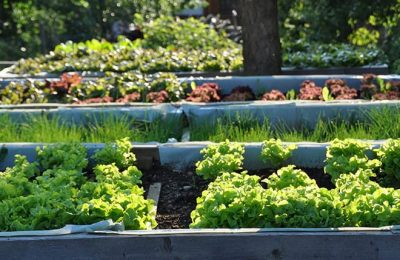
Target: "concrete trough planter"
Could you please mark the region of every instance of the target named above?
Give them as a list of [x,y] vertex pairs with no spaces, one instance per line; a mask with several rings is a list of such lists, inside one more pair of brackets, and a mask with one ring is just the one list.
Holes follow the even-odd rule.
[[[368,73],[379,74],[384,75],[389,74],[389,69],[388,65],[384,64],[382,65],[368,65],[357,67],[339,67],[321,68],[309,67],[305,68],[287,67],[282,67],[282,75],[323,75],[346,74],[364,74]],[[203,71],[195,71],[193,72],[173,72],[179,77],[206,77],[241,76],[245,75],[243,71],[221,72],[217,71],[213,72]],[[62,73],[40,73],[36,75],[22,75],[10,73],[13,67],[12,66],[4,69],[0,71],[0,79],[7,79],[40,78],[58,78]],[[84,72],[79,72],[82,76],[95,78],[98,77],[102,77],[106,74],[103,72],[88,71]],[[3,63],[8,65],[11,63]]]
[[[0,143],[0,171],[4,171],[7,167],[11,167],[14,165],[14,161],[15,155],[19,154],[26,156],[28,160],[32,162],[36,160],[36,148],[52,144],[36,143]],[[158,145],[155,141],[151,143],[140,144],[135,142],[132,149],[135,154],[137,158],[137,162],[139,167],[143,169],[147,169],[152,167],[153,163],[160,162]],[[104,148],[105,144],[103,143],[85,143],[83,144],[86,148],[88,153],[88,159],[98,150]],[[92,166],[92,161],[89,159],[89,166]]]
[[[137,156],[139,165],[145,166],[144,168],[154,163],[174,169],[185,169],[192,166],[198,161],[202,159],[200,151],[212,142],[188,142],[166,143],[162,144],[154,142],[142,144],[138,143],[133,143],[133,150]],[[330,143],[301,142],[296,144],[298,148],[294,151],[292,156],[287,163],[293,164],[299,167],[310,168],[323,168],[326,155],[326,150]],[[36,157],[36,147],[41,147],[47,144],[39,143],[0,143],[0,171],[13,165],[15,154],[26,155],[29,161],[35,161]],[[255,170],[264,169],[266,166],[259,157],[263,143],[244,143],[245,147],[244,169]],[[89,158],[95,151],[104,147],[104,144],[92,144],[88,143],[83,145],[87,148]],[[377,148],[383,144],[386,140],[365,140],[371,144],[373,148]],[[284,143],[285,144],[293,144],[291,143]]]
[[[159,152],[160,164],[180,169],[184,169],[193,165],[198,161],[202,160],[202,156],[200,152],[202,149],[207,147],[212,142],[181,142],[179,143],[161,144],[158,146]],[[308,168],[323,168],[326,157],[326,150],[330,143],[299,142],[295,143],[283,142],[283,144],[296,144],[297,148],[293,153],[288,162],[289,164],[293,164],[299,167]],[[244,168],[250,170],[256,170],[265,169],[266,165],[260,160],[260,155],[262,147],[262,143],[244,143],[245,147],[244,162]],[[370,143],[373,149],[380,147],[386,140],[364,140]]]
[[366,112],[373,110],[385,108],[392,109],[398,109],[400,106],[400,101],[376,101],[354,100],[341,100],[337,101],[322,102],[318,101],[272,101],[268,102],[262,101],[236,102],[206,103],[182,103],[182,108],[190,124],[196,126],[200,126],[205,122],[211,124],[216,122],[218,118],[229,118],[234,121],[237,116],[241,118],[251,118],[263,123],[266,117],[271,125],[282,123],[289,127],[296,127],[301,126],[314,127],[320,118],[330,120],[335,118],[361,120],[365,118]]
[[[208,82],[217,83],[220,87],[223,94],[229,94],[234,87],[241,86],[248,86],[252,89],[254,93],[262,93],[275,89],[286,92],[292,89],[298,90],[302,82],[306,80],[312,80],[319,86],[323,86],[326,80],[331,79],[340,79],[345,80],[348,86],[359,89],[361,83],[362,75],[358,74],[349,75],[343,74],[334,74],[332,75],[296,75],[292,76],[286,75],[262,76],[236,76],[214,77],[202,77],[182,78],[181,81],[194,82],[198,85]],[[380,75],[379,77],[385,80],[400,80],[400,75]]]
[[84,123],[92,119],[97,119],[102,116],[107,115],[118,117],[121,116],[127,116],[135,119],[135,120],[151,122],[156,119],[174,119],[179,120],[183,118],[183,113],[181,109],[171,104],[136,103],[124,104],[114,103],[79,105],[67,104],[33,104],[11,105],[0,105],[0,115],[8,114],[13,120],[18,121],[24,120],[25,116],[43,115],[47,115],[50,117],[58,117],[63,119],[67,123]]
[[[0,232],[0,259],[150,259],[312,259],[396,259],[400,253],[400,226],[389,226],[378,228],[274,228],[259,229],[255,228],[231,229],[178,229],[174,230],[160,229],[145,231],[97,231],[78,234],[73,234],[50,236],[34,236],[4,237]],[[209,142],[195,143],[174,144],[134,145],[133,149],[137,156],[139,164],[143,162],[143,155],[149,157],[163,165],[169,165],[175,168],[188,166],[200,158],[200,150],[206,146]],[[327,144],[307,143],[298,143],[299,148],[294,153],[290,162],[311,167],[320,166],[324,160]],[[258,156],[261,148],[261,143],[246,143],[245,168],[265,167],[259,162]],[[13,144],[9,147],[16,153],[31,152],[37,144]],[[96,149],[103,148],[103,144],[86,144],[90,155]],[[372,141],[373,147],[381,145],[383,141]]]

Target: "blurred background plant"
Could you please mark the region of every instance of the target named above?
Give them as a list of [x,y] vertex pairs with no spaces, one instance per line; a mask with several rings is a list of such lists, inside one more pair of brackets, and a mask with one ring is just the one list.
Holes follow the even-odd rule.
[[129,25],[132,21],[134,14],[140,14],[147,21],[162,15],[172,16],[187,8],[197,7],[205,4],[205,0],[86,0],[0,0],[0,60],[14,60],[24,57],[31,57],[39,53],[46,53],[53,49],[57,44],[70,40],[76,42],[96,38],[106,38],[111,39],[113,27],[120,25]]
[[[233,9],[237,10],[238,20],[234,19],[234,25],[240,20],[240,6],[237,0],[106,0],[0,0],[0,60],[15,60],[22,57],[30,57],[53,50],[57,44],[71,40],[75,42],[96,38],[113,39],[113,29],[118,31],[118,27],[128,27],[130,23],[146,22],[161,16],[173,16],[179,14],[183,9],[216,4],[219,8],[207,8],[206,14],[227,13],[224,18],[230,18]],[[358,46],[373,47],[380,47],[389,58],[389,64],[394,72],[400,72],[400,0],[322,0],[318,1],[306,0],[278,0],[281,42],[285,45],[300,42],[307,44],[324,43],[347,43]],[[142,20],[138,22],[134,20],[135,14],[139,14]]]

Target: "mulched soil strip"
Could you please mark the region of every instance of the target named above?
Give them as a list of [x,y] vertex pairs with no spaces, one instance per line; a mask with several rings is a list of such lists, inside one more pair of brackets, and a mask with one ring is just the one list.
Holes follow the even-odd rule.
[[[147,170],[143,170],[143,186],[147,192],[152,183],[158,182],[162,183],[161,193],[158,204],[156,221],[158,222],[158,229],[171,229],[188,228],[191,222],[190,213],[196,208],[196,198],[201,196],[202,191],[206,189],[209,181],[205,181],[200,177],[195,174],[194,168],[188,169],[184,171],[179,171],[173,170],[163,167],[153,167],[153,169]],[[323,169],[303,169],[310,177],[316,180],[317,184],[321,187],[325,187],[329,189],[334,188],[329,175],[323,173]],[[254,174],[259,176],[263,179],[275,172],[275,170],[265,169],[266,170],[249,171],[249,174]]]

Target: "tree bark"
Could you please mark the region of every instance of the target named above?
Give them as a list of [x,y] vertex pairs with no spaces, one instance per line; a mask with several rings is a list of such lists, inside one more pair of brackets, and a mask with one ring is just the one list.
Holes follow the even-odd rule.
[[277,0],[240,0],[241,21],[243,30],[243,45],[244,69],[246,74],[259,75],[263,74],[268,75],[280,74],[282,62],[280,40],[278,22],[278,13]]

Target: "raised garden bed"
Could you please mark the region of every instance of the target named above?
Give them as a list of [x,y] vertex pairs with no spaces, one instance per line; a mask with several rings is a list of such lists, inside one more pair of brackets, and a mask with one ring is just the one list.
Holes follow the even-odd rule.
[[[2,257],[24,258],[33,255],[46,258],[55,254],[62,257],[80,257],[97,258],[111,255],[110,249],[119,247],[117,252],[112,252],[113,258],[117,259],[131,256],[162,257],[179,257],[198,256],[212,258],[227,257],[226,253],[220,254],[222,247],[238,244],[228,255],[233,257],[250,256],[255,258],[272,257],[288,258],[295,257],[335,258],[364,257],[368,258],[393,257],[398,253],[396,245],[400,240],[397,227],[393,226],[380,228],[341,228],[337,229],[327,228],[276,228],[254,229],[250,228],[238,229],[175,229],[179,228],[187,228],[190,222],[189,214],[196,206],[196,199],[212,180],[204,180],[196,174],[196,169],[192,166],[180,171],[174,171],[170,168],[155,166],[143,171],[143,186],[147,191],[150,184],[157,182],[162,186],[157,212],[157,220],[161,229],[152,231],[99,231],[88,234],[53,237],[38,237],[0,238],[0,249]],[[328,175],[324,174],[322,169],[304,169],[312,179],[316,180],[319,187],[333,188]],[[266,179],[274,170],[265,169],[249,172],[248,176],[260,176]],[[256,160],[256,156],[246,153],[244,157]],[[107,252],[103,251],[104,243],[108,243]],[[298,150],[298,154],[303,154],[305,150]],[[169,157],[178,156],[170,152]],[[366,242],[370,246],[363,250]],[[163,155],[160,149],[160,162]],[[198,254],[200,244],[202,253]],[[190,154],[185,149],[184,154]],[[250,146],[245,150],[252,150]],[[360,251],[354,250],[359,247]]]
[[77,104],[100,103],[136,103],[140,102],[157,103],[177,102],[184,101],[197,103],[251,101],[257,100],[268,101],[298,100],[315,101],[350,100],[400,100],[400,81],[398,75],[386,76],[378,76],[366,73],[363,77],[354,75],[296,76],[269,76],[247,77],[199,78],[179,78],[170,73],[159,73],[147,75],[136,72],[130,72],[121,74],[110,73],[105,77],[92,80],[83,78],[77,74],[64,74],[58,79],[35,80],[31,79],[11,81],[3,81],[0,91],[0,99],[3,104],[42,103],[70,103]]
[[[364,74],[370,74],[385,75],[389,74],[389,69],[387,65],[367,65],[369,66],[354,67],[350,68],[346,67],[326,68],[306,68],[284,67],[282,69],[282,75],[342,75],[347,74],[351,75]],[[181,78],[190,77],[216,77],[239,76],[246,76],[244,72],[240,71],[230,72],[214,72],[172,72],[176,75]],[[59,78],[60,73],[55,74],[47,73],[26,76],[9,73],[7,71],[9,70],[3,70],[3,72],[0,72],[0,79],[4,80],[11,81],[18,79],[34,78],[39,79]],[[77,72],[86,78],[94,79],[100,77],[104,77],[106,73],[102,72]]]
[[139,259],[162,259],[166,258],[195,259],[219,259],[223,258],[236,259],[250,258],[255,259],[361,259],[395,259],[399,252],[400,235],[387,231],[368,231],[328,232],[272,232],[255,229],[248,229],[240,232],[233,230],[225,230],[217,233],[213,230],[205,230],[200,233],[193,232],[189,233],[174,231],[166,231],[156,232],[150,235],[139,234],[113,235],[109,234],[69,235],[60,237],[20,238],[0,238],[0,257],[7,259],[13,258],[24,259],[31,259],[33,255],[39,259],[67,258],[99,259],[103,258],[122,259],[130,258]]
[[[73,257],[77,254],[86,255],[94,251],[101,252],[105,242],[109,242],[112,248],[114,242],[119,244],[121,254],[115,257],[126,257],[142,250],[149,251],[156,257],[166,256],[183,257],[194,252],[200,244],[203,245],[201,256],[218,258],[221,245],[240,243],[247,248],[235,252],[236,256],[264,256],[280,257],[293,256],[292,249],[281,246],[296,243],[303,245],[295,248],[297,252],[296,256],[305,257],[312,255],[316,257],[352,257],[365,256],[353,249],[360,243],[373,243],[373,250],[369,254],[377,257],[396,256],[397,247],[391,243],[398,243],[397,227],[386,227],[381,229],[303,229],[219,229],[215,230],[201,229],[138,231],[117,233],[113,232],[100,232],[88,235],[71,235],[55,238],[14,238],[0,239],[0,248],[30,246],[23,252],[31,252],[41,256],[48,252],[49,245],[60,256]],[[138,151],[139,165],[143,170],[143,186],[147,191],[151,183],[158,182],[162,186],[156,219],[160,228],[188,228],[191,221],[189,214],[196,206],[196,199],[212,180],[204,180],[197,175],[194,164],[202,159],[200,150],[206,147],[207,143],[190,143],[158,144],[146,147],[135,143],[134,150]],[[304,169],[312,179],[316,179],[319,187],[333,188],[329,176],[323,173],[324,160],[328,144],[310,143],[299,143],[297,148],[286,163],[293,163]],[[270,176],[273,170],[269,170],[270,166],[258,158],[263,147],[261,143],[246,144],[246,152],[244,156],[244,169],[251,170],[248,176],[260,176],[264,178]],[[7,153],[0,168],[11,166],[10,159],[16,153],[29,155],[29,160],[34,160],[36,144],[6,144]],[[246,105],[250,103],[221,103],[214,106],[230,110],[236,106]],[[86,112],[79,112],[78,121],[84,121],[84,114],[98,112],[99,107],[88,106]],[[167,104],[168,112],[161,109],[163,115],[183,113],[181,109]],[[386,189],[382,193],[395,198],[389,203],[397,203],[398,199],[397,191]],[[297,102],[295,106],[336,106],[328,103],[303,103]],[[381,222],[379,223],[399,224],[395,221],[399,212],[391,208],[388,216],[393,213],[393,222]],[[110,105],[106,109],[115,108],[115,113],[120,113],[121,108],[126,108],[128,112],[131,107]],[[69,105],[54,105],[60,107],[54,111],[73,110]],[[136,112],[145,117],[142,108],[153,110],[156,106],[143,106]],[[6,252],[3,256],[24,257],[17,251],[10,253]],[[371,102],[352,102],[359,109],[365,104],[371,105]],[[324,242],[319,244],[317,249],[310,249],[313,244],[323,238]],[[385,141],[373,141],[373,147],[378,148]],[[90,152],[99,147],[98,145],[88,145]],[[198,108],[210,108],[211,105],[194,105]],[[16,114],[27,112],[17,107]],[[73,251],[65,251],[65,242]],[[383,102],[373,102],[378,107],[382,106]],[[397,107],[396,101],[387,103]],[[37,113],[42,113],[43,109],[37,109]],[[192,113],[188,113],[188,117],[191,121]],[[360,180],[366,176],[359,174]],[[343,256],[344,249],[349,253]],[[220,245],[216,251],[215,243]],[[42,251],[35,247],[41,245]],[[287,101],[284,106],[290,106]],[[82,244],[87,246],[82,250]],[[364,160],[363,154],[359,159]],[[183,104],[184,111],[188,111]],[[183,240],[191,242],[186,244]],[[136,243],[133,247],[131,241]],[[298,239],[303,239],[302,244]],[[270,243],[267,247],[264,243]],[[340,250],[336,252],[332,248]]]

